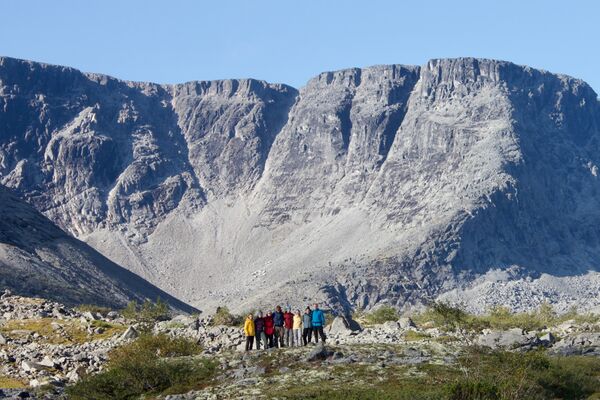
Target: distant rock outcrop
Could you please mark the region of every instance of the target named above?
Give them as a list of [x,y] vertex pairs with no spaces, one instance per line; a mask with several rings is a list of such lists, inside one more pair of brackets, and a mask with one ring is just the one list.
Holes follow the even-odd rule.
[[143,301],[147,299],[154,301],[159,298],[169,303],[173,308],[187,312],[194,312],[193,308],[162,291],[138,276],[112,262],[84,243],[68,235],[32,207],[16,197],[7,189],[0,185],[0,285],[22,295],[35,295],[72,305],[77,304],[93,304],[112,307],[122,307],[130,300]]

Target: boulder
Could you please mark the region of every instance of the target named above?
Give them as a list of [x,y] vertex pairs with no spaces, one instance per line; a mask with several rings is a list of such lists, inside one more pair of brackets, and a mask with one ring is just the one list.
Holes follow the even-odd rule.
[[332,323],[327,327],[326,332],[331,335],[349,335],[353,332],[345,318],[341,316],[339,316],[334,319]]
[[382,324],[381,325],[381,329],[387,332],[397,332],[400,328],[400,326],[398,322],[394,321],[387,321]]
[[113,320],[119,318],[119,313],[115,311],[111,311],[107,313],[107,318],[111,320]]
[[0,333],[0,345],[5,345],[7,342],[6,338],[2,335]]
[[400,328],[400,329],[404,329],[415,328],[416,326],[412,320],[408,317],[402,317],[398,319],[397,323]]
[[523,330],[519,328],[513,328],[506,331],[493,331],[486,335],[480,335],[477,340],[479,345],[492,348],[498,348],[515,349],[517,348],[535,344],[537,342],[537,338],[533,335],[525,334]]
[[22,361],[21,366],[21,370],[28,372],[39,371],[45,369],[46,367],[42,364],[31,361]]
[[39,365],[50,368],[56,368],[54,367],[58,364],[56,362],[49,357],[47,356],[45,356],[42,361],[39,362]]
[[308,362],[316,361],[320,360],[324,360],[331,356],[334,353],[327,349],[324,342],[319,342],[311,352],[305,357],[305,361]]
[[120,339],[123,340],[131,340],[137,338],[139,335],[138,331],[132,326],[129,326],[126,331],[121,335]]
[[539,337],[539,342],[540,340],[541,344],[547,347],[548,347],[555,343],[556,339],[554,335],[551,333],[549,332]]

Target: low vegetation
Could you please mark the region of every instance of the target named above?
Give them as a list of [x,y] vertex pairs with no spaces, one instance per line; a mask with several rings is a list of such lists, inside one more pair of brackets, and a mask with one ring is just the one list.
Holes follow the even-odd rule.
[[21,389],[26,387],[25,383],[17,379],[10,377],[0,375],[0,388],[7,389]]
[[79,344],[90,341],[106,339],[111,337],[124,331],[125,327],[122,325],[110,323],[102,321],[90,321],[91,328],[102,328],[100,333],[88,331],[87,325],[82,323],[78,320],[64,320],[49,318],[43,318],[41,319],[9,320],[0,326],[0,332],[7,337],[16,339],[34,334],[41,335],[39,341],[52,344]]
[[167,319],[169,315],[169,306],[159,298],[154,302],[147,300],[143,304],[139,304],[134,300],[129,302],[127,306],[120,312],[126,319],[147,325],[157,321],[159,321]]
[[200,353],[202,348],[193,341],[181,338],[172,338],[164,334],[156,335],[144,334],[135,341],[113,351],[110,355],[110,360],[105,370],[99,374],[87,376],[75,385],[68,388],[67,393],[70,399],[94,399],[99,400],[118,399],[132,399],[150,395],[183,393],[196,389],[202,388],[209,384],[216,371],[216,364],[210,360],[189,356],[194,356]]
[[592,357],[550,357],[540,352],[522,354],[518,353],[486,351],[474,348],[461,357],[456,365],[421,364],[415,367],[399,366],[388,366],[383,371],[360,365],[338,367],[328,373],[331,379],[324,379],[314,385],[295,385],[282,392],[278,386],[269,387],[270,398],[291,399],[341,399],[406,400],[411,399],[480,400],[531,400],[554,399],[584,399],[600,394],[600,360]]
[[381,324],[390,321],[394,321],[398,320],[400,316],[398,312],[394,307],[388,306],[382,306],[372,311],[368,312],[359,311],[353,315],[353,319],[366,326],[377,324]]
[[559,315],[555,312],[550,304],[544,303],[536,310],[531,312],[513,313],[507,308],[502,306],[493,307],[486,315],[476,315],[465,312],[462,307],[441,302],[435,302],[425,311],[412,317],[415,322],[421,326],[437,327],[449,331],[460,329],[475,331],[479,331],[486,328],[504,330],[512,328],[521,328],[528,331],[544,329],[571,320],[580,323],[588,322],[593,323],[600,321],[600,316],[591,314],[579,314],[575,308],[565,314]]
[[234,326],[240,326],[243,324],[245,317],[244,315],[236,315],[232,314],[226,306],[218,307],[214,315],[213,314],[212,325],[215,326],[219,325]]

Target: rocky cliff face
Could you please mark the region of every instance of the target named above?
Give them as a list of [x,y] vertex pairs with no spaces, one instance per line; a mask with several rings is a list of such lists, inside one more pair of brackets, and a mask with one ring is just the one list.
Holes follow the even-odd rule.
[[48,217],[113,260],[167,290],[201,306],[230,302],[235,308],[272,301],[273,294],[294,304],[316,299],[345,307],[368,307],[385,300],[403,306],[448,292],[483,305],[518,297],[521,286],[500,296],[488,285],[520,280],[533,288],[524,303],[533,305],[544,295],[568,305],[571,295],[558,290],[548,294],[534,284],[539,277],[569,278],[578,298],[591,297],[584,287],[600,256],[600,184],[598,180],[600,107],[595,92],[582,81],[500,61],[469,59],[432,60],[422,67],[392,65],[322,73],[297,92],[291,87],[252,80],[233,80],[166,85],[127,82],[66,68],[4,58],[0,60],[0,180],[14,189]]

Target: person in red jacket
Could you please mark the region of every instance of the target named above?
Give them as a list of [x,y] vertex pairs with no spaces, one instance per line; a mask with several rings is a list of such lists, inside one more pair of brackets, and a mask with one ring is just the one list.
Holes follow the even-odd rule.
[[264,332],[266,336],[267,340],[267,342],[264,347],[265,349],[274,347],[274,337],[275,329],[274,324],[273,317],[271,312],[268,312],[266,316],[264,318]]
[[286,347],[292,347],[294,343],[293,342],[293,321],[294,315],[291,311],[289,307],[287,307],[284,314],[284,338]]

